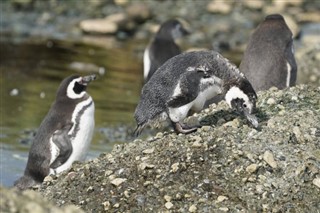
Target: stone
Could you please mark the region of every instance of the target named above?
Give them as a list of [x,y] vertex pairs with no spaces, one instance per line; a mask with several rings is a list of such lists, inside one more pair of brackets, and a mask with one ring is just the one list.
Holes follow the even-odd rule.
[[173,164],[172,163],[171,169],[173,170],[171,171],[175,173],[179,168],[179,163],[178,162]]
[[228,197],[224,196],[218,196],[217,200],[217,204],[218,203],[222,202],[228,199]]
[[207,11],[211,13],[230,14],[229,13],[231,12],[232,8],[230,4],[226,3],[226,1],[214,0],[215,1],[211,1],[207,6]]
[[197,209],[196,205],[191,205],[189,208],[189,212],[196,212],[197,210]]
[[126,181],[128,180],[125,178],[116,178],[112,180],[111,183],[112,184],[116,186],[118,186],[125,182]]
[[165,201],[170,202],[172,198],[171,196],[167,195],[164,196]]
[[256,171],[258,167],[258,165],[256,164],[250,164],[246,169],[247,172],[251,174],[252,173],[256,172]]
[[228,212],[229,210],[229,208],[225,207],[220,207],[219,210],[224,212]]
[[167,209],[171,209],[173,206],[174,205],[170,202],[167,202],[166,201],[165,206]]
[[316,178],[312,181],[313,184],[319,188],[320,188],[320,177]]
[[274,159],[273,153],[269,151],[266,151],[263,156],[264,161],[273,168],[275,168],[273,169],[277,168],[277,163]]
[[270,98],[267,100],[267,104],[270,105],[274,105],[276,102],[274,98]]
[[143,162],[140,164],[139,163],[139,167],[141,170],[150,169],[151,169],[155,167],[155,165]]
[[154,147],[151,147],[153,148],[143,150],[143,153],[146,154],[150,154],[154,152]]

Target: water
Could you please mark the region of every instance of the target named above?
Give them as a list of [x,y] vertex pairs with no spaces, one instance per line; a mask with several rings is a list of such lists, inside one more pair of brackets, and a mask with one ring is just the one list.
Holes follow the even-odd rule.
[[96,126],[93,141],[88,155],[89,159],[97,156],[102,152],[109,152],[115,143],[122,143],[131,140],[130,133],[134,125],[133,115],[139,96],[142,85],[142,58],[136,42],[118,42],[111,40],[95,40],[99,45],[89,44],[85,42],[73,42],[41,39],[24,42],[1,42],[0,74],[1,101],[0,116],[1,125],[0,140],[0,156],[0,185],[11,186],[16,179],[22,175],[26,164],[29,148],[34,134],[55,98],[56,91],[63,78],[75,73],[82,75],[90,73],[97,73],[98,79],[90,84],[87,90],[94,100],[96,108],[95,115]]

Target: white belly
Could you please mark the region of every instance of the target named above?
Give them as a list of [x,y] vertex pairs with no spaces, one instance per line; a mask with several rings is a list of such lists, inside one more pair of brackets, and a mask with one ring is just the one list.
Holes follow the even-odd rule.
[[179,122],[186,118],[190,109],[195,110],[193,111],[198,112],[202,110],[207,100],[209,100],[222,92],[220,87],[216,85],[209,87],[205,90],[199,93],[197,97],[191,102],[187,104],[177,108],[169,108],[169,115],[170,119],[174,122]]
[[[86,157],[89,148],[93,135],[95,122],[94,119],[94,110],[95,112],[94,102],[92,102],[92,103],[83,113],[79,121],[79,128],[75,137],[70,139],[72,140],[71,141],[73,149],[72,153],[68,159],[64,164],[57,168],[53,171],[50,171],[50,173],[59,173],[67,169],[69,169],[74,161],[84,161]],[[74,125],[69,132],[70,136],[74,130]],[[74,114],[77,113],[77,107],[76,109]],[[91,97],[90,100],[92,101]],[[79,108],[81,109],[80,105]]]

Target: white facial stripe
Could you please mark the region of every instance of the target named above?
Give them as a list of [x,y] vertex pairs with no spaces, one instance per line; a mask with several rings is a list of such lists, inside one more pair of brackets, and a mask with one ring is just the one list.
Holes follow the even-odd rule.
[[289,87],[290,85],[291,73],[291,69],[292,70],[290,65],[287,61],[287,71],[286,86]]
[[67,91],[67,96],[72,99],[76,99],[81,98],[86,94],[86,91],[81,92],[80,94],[76,94],[73,89],[75,84],[75,82],[80,81],[81,79],[81,77],[77,78],[71,81],[68,86]]
[[249,100],[249,97],[241,90],[238,87],[234,86],[228,90],[228,91],[225,96],[225,99],[229,106],[232,107],[231,105],[231,101],[237,98],[242,99],[243,99],[245,103],[251,111],[252,107],[252,105]]
[[144,52],[143,62],[144,64],[144,79],[147,79],[147,77],[149,73],[151,65],[149,54],[149,46]]

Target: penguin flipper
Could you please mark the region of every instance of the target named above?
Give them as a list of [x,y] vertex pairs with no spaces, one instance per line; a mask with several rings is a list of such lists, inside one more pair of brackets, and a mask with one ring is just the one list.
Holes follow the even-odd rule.
[[73,150],[70,138],[68,134],[68,133],[72,126],[72,123],[69,123],[62,128],[62,129],[55,131],[52,137],[52,141],[57,147],[59,151],[59,153],[55,160],[50,164],[50,168],[55,169],[65,163],[70,156]]
[[189,103],[193,100],[195,99],[187,95],[180,94],[180,95],[173,97],[167,102],[167,106],[171,108],[177,108],[185,105]]

